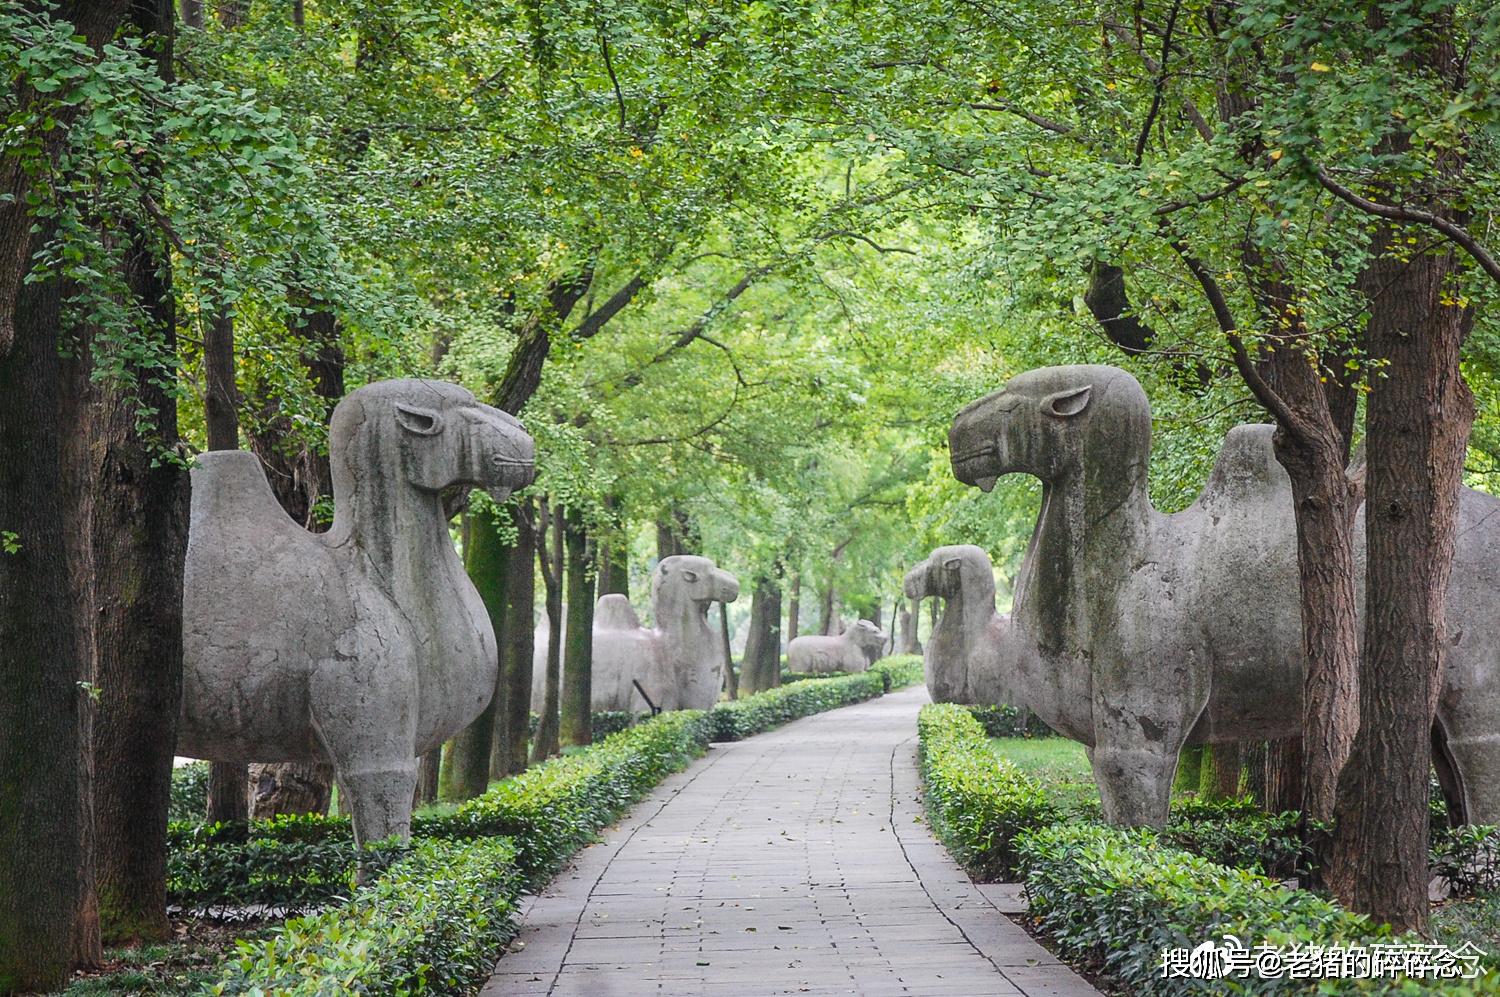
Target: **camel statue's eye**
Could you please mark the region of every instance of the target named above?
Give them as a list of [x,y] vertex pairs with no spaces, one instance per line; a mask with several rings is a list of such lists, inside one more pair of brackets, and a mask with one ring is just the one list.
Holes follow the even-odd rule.
[[693,571],[684,569],[681,576],[689,583],[696,582],[698,579],[698,574]]
[[437,411],[397,403],[395,407],[397,420],[402,429],[417,435],[430,436],[439,433],[442,428],[442,418]]
[[1055,393],[1046,397],[1042,402],[1043,411],[1051,415],[1061,417],[1070,417],[1078,415],[1086,409],[1090,399],[1092,386],[1086,385],[1080,388],[1071,389]]

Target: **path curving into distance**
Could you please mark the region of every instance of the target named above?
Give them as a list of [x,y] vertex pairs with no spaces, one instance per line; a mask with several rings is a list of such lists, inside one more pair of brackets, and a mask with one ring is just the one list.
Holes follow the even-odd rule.
[[667,779],[601,842],[582,851],[524,911],[518,948],[502,958],[481,996],[526,995],[758,995],[799,994],[1026,995],[1030,997],[1095,997],[1098,993],[1000,912],[1014,899],[1014,888],[975,886],[931,835],[922,813],[916,766],[915,718],[928,695],[918,686],[871,701],[809,717],[738,743],[717,745],[688,769]]

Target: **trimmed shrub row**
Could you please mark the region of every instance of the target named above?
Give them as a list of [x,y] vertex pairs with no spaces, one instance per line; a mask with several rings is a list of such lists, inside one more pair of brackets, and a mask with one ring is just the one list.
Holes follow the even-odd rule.
[[770,689],[738,700],[717,704],[708,714],[712,741],[716,742],[735,741],[770,729],[795,719],[880,696],[885,690],[885,674],[873,671],[805,681]]
[[997,759],[990,749],[984,728],[965,707],[955,704],[924,705],[918,717],[920,770],[925,785],[927,809],[934,831],[956,860],[981,882],[1003,879],[1014,871],[1018,858],[1013,839],[1023,831],[1051,824],[1060,814],[1036,781],[1007,760]]
[[889,656],[878,661],[871,666],[870,671],[883,677],[886,692],[925,682],[923,659],[921,655],[906,654]]
[[226,965],[226,974],[208,993],[297,995],[356,994],[466,995],[489,972],[502,945],[515,933],[511,917],[518,888],[514,845],[504,838],[462,842],[423,842],[372,886],[360,889],[348,904],[312,917],[293,919],[267,941],[245,945]]
[[1391,940],[1390,931],[1308,892],[1287,889],[1260,875],[1225,867],[1167,846],[1155,833],[1089,825],[1056,825],[1026,833],[1016,840],[1033,918],[1066,955],[1096,969],[1133,995],[1200,993],[1282,994],[1297,991],[1295,982],[1276,978],[1231,979],[1213,982],[1162,978],[1162,956],[1164,949],[1195,946],[1231,934],[1249,948],[1264,943],[1289,947],[1298,944],[1335,945],[1366,944]]
[[1007,704],[972,706],[966,707],[983,727],[988,737],[1030,738],[1055,736],[1055,732],[1028,710],[1024,710]]

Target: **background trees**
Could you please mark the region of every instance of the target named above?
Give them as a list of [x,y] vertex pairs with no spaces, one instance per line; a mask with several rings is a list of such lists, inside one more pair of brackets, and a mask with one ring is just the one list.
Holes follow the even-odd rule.
[[[460,796],[524,765],[532,634],[539,593],[540,510],[565,510],[564,586],[644,595],[652,558],[689,540],[745,583],[728,620],[748,644],[747,686],[776,681],[781,639],[863,613],[892,626],[902,570],[938,543],[979,542],[1009,576],[1028,538],[1038,495],[1029,482],[1007,482],[987,498],[952,481],[944,445],[952,412],[1022,369],[1062,361],[1123,363],[1144,381],[1156,407],[1152,496],[1163,509],[1190,503],[1228,425],[1270,417],[1296,492],[1309,672],[1304,760],[1282,744],[1270,784],[1298,783],[1312,818],[1342,817],[1334,884],[1353,905],[1420,926],[1416,880],[1376,876],[1381,862],[1415,872],[1425,801],[1431,698],[1441,673],[1440,603],[1452,546],[1452,486],[1494,486],[1500,422],[1492,249],[1499,14],[1461,3],[884,4],[383,4],[263,2],[167,14],[159,5],[24,6],[4,13],[7,132],[0,153],[0,448],[0,711],[1,810],[0,859],[20,886],[0,899],[0,984],[56,979],[63,937],[90,954],[96,850],[105,933],[146,936],[163,928],[154,864],[108,899],[125,855],[157,856],[171,706],[172,612],[186,455],[210,445],[252,447],[292,516],[314,528],[330,518],[324,427],[333,401],[365,380],[400,375],[451,377],[526,420],[543,456],[538,483],[505,509],[469,509],[464,553],[506,638],[493,715],[455,745]],[[1354,507],[1369,494],[1368,544],[1384,564],[1418,565],[1420,580],[1372,572],[1365,599],[1391,610],[1355,626]],[[1399,820],[1372,820],[1371,798],[1397,784]],[[575,682],[565,737],[586,739]]]

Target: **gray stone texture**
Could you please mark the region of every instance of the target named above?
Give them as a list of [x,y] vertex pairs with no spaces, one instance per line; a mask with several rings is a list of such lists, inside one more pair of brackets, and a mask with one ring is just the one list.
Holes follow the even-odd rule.
[[863,672],[880,657],[888,636],[875,623],[865,620],[857,620],[837,636],[805,635],[793,639],[787,646],[787,669],[793,672],[816,673]]
[[[679,554],[661,560],[652,573],[652,609],[655,627],[643,627],[626,596],[611,593],[599,598],[594,617],[592,671],[592,710],[641,712],[650,708],[633,683],[638,680],[654,704],[662,709],[709,709],[718,699],[723,668],[723,643],[717,614],[710,620],[707,612],[714,602],[735,602],[739,589],[736,578],[706,557]],[[534,667],[532,710],[540,710],[545,670]],[[538,648],[544,664],[546,629],[545,619],[538,631]]]
[[[1108,819],[1119,824],[1161,824],[1166,817],[1172,777],[1181,745],[1285,737],[1299,733],[1304,664],[1290,480],[1273,455],[1271,426],[1241,426],[1229,431],[1204,491],[1191,507],[1170,516],[1153,509],[1148,496],[1151,414],[1147,396],[1131,374],[1109,366],[1062,366],[1029,371],[959,412],[949,434],[955,477],[988,491],[1002,474],[1027,473],[1043,481],[1042,513],[1016,583],[1011,618],[984,614],[986,568],[964,553],[954,577],[919,584],[977,586],[950,600],[964,608],[950,622],[959,630],[928,641],[934,697],[986,702],[1018,700],[1056,730],[1088,746]],[[1460,504],[1457,552],[1447,599],[1451,644],[1437,715],[1459,773],[1471,820],[1486,824],[1500,818],[1500,500],[1465,488]],[[1355,524],[1359,571],[1364,571],[1363,514]]]
[[418,757],[459,732],[485,708],[494,690],[497,666],[496,641],[484,605],[465,573],[449,533],[442,492],[454,486],[487,488],[499,499],[533,479],[534,445],[520,423],[454,384],[396,379],[359,388],[333,411],[329,441],[336,519],[327,534],[310,534],[287,517],[273,496],[257,457],[247,452],[209,452],[192,473],[192,503],[185,583],[185,668],[178,754],[223,761],[262,762],[331,761],[352,812],[357,841],[407,836]]
[[916,773],[914,719],[927,695],[911,688],[874,701],[814,716],[741,742],[715,746],[689,769],[666,780],[600,843],[583,850],[524,911],[519,940],[499,962],[481,997],[508,995],[863,995],[1008,995],[1097,997],[1097,992],[996,909],[1018,909],[1014,892],[996,891],[997,905],[952,861],[925,825]]

